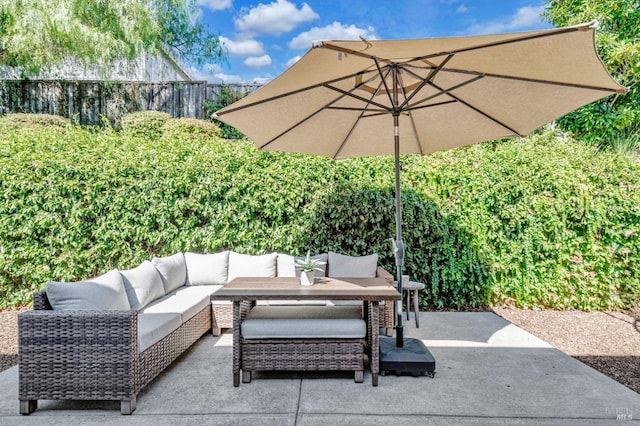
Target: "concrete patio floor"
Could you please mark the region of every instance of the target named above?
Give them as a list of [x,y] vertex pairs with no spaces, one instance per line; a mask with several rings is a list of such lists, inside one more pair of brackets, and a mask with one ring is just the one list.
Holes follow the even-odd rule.
[[102,424],[151,425],[218,424],[291,425],[363,424],[406,425],[587,425],[620,424],[620,420],[640,422],[640,395],[563,353],[492,313],[423,313],[419,315],[421,328],[416,329],[413,319],[405,322],[405,335],[423,339],[437,360],[436,378],[387,375],[380,378],[379,387],[371,387],[371,376],[365,372],[365,383],[357,384],[349,373],[254,373],[254,380],[237,388],[232,387],[231,354],[231,335],[228,331],[219,338],[207,334],[139,394],[136,411],[130,416],[120,416],[118,402],[39,401],[38,410],[29,416],[18,415],[18,367],[0,373],[0,425],[93,425]]

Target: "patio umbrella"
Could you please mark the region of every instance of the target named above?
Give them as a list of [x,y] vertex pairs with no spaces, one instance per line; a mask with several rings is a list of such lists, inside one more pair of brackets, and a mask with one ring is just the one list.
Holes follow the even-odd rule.
[[[522,136],[581,106],[612,94],[627,92],[611,78],[596,53],[594,39],[597,22],[576,26],[523,33],[435,39],[331,41],[317,42],[300,60],[278,77],[252,94],[216,112],[216,117],[238,129],[254,141],[260,149],[321,155],[338,159],[361,156],[395,155],[396,234],[394,243],[398,292],[402,293],[402,274],[404,246],[402,241],[399,155],[411,153],[422,154],[517,135]],[[401,307],[397,317],[397,347],[403,346]]]

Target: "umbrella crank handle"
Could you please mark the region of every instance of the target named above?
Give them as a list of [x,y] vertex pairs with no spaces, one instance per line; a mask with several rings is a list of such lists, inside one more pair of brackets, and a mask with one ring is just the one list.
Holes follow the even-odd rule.
[[394,255],[395,255],[396,263],[399,266],[403,266],[404,250],[404,244],[402,240],[398,240],[390,239],[392,243]]

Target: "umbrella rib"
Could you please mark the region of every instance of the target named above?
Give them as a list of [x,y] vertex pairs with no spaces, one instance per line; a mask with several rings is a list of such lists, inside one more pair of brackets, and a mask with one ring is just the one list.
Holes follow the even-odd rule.
[[318,109],[297,122],[276,136],[259,147],[261,149],[271,144],[281,137],[310,119],[319,113],[328,108],[334,103],[346,96],[348,94],[342,94],[342,96],[337,97]]
[[549,80],[515,76],[500,74],[482,72],[469,70],[450,68],[443,68],[443,71],[461,74],[474,75],[501,79],[505,79],[528,82],[561,86],[575,88],[604,91],[614,93],[614,92],[621,93],[626,93],[626,89],[613,89],[604,87],[587,85]]
[[[322,86],[340,93],[345,96],[348,96],[354,99],[359,100],[369,105],[369,104],[374,105],[385,110],[388,110],[388,108],[382,104],[377,103],[370,100],[361,96],[359,96],[349,91],[333,86],[327,84],[323,84]],[[351,89],[354,90],[358,87]]]
[[422,99],[414,104],[409,108],[405,108],[408,110],[416,109],[422,107],[416,107],[416,106],[424,103],[430,100],[443,95],[448,94],[453,91],[465,86],[473,83],[483,78],[483,75],[477,75],[476,77],[466,81],[458,84],[447,89],[442,89],[431,82],[429,84],[433,87],[440,91],[435,94]]
[[[354,97],[354,98],[362,100],[367,103],[367,105],[373,104],[385,110],[388,109],[383,105],[373,103],[365,98],[359,97],[351,93],[335,87],[327,85],[327,83],[323,83],[315,86],[316,87],[325,87],[338,92],[342,95],[337,97],[296,123],[273,138],[261,146],[260,147],[261,149],[271,144],[276,140],[313,117],[325,109],[328,109],[333,104],[346,96]],[[337,156],[346,141],[346,138],[336,153]],[[345,78],[350,78],[358,75],[361,73],[357,73]],[[357,90],[356,86],[351,90]],[[333,81],[338,81],[342,79],[337,79]],[[366,107],[362,112],[366,111]],[[351,130],[349,134],[353,131]],[[371,97],[375,96],[375,94]]]
[[356,77],[366,71],[359,71],[351,74],[315,84],[294,90],[267,98],[240,106],[231,105],[220,111],[215,113],[219,116],[245,109],[290,96],[299,94],[300,93],[320,87],[333,88],[330,84]]
[[[357,111],[361,111],[362,109],[363,108],[351,107],[350,107],[328,106],[326,109],[335,110]],[[373,111],[381,115],[385,115],[389,113],[389,111],[385,109],[386,110],[376,110],[370,109],[367,111]]]
[[[371,102],[366,105],[361,111],[351,128],[341,143],[339,147],[334,155],[334,160],[338,156],[343,149],[350,137],[362,118],[365,114],[369,110],[367,109],[372,103],[373,98],[377,95],[381,88],[381,83],[376,90],[371,96]],[[381,75],[381,79],[383,83],[386,77]],[[387,108],[382,108],[385,110]]]
[[[472,105],[458,97],[450,93],[448,94],[458,102],[475,111],[490,120],[513,133],[513,134],[521,136],[526,136],[519,132],[494,117],[491,116],[487,113]],[[439,90],[443,90],[436,85],[432,83],[433,86]]]
[[[422,80],[421,84],[407,97],[405,92],[405,99],[403,103],[399,107],[399,109],[403,109],[417,94],[422,88],[433,80],[438,72],[443,68],[446,63],[450,61],[454,56],[452,53],[435,68],[431,70],[429,74],[426,78]],[[415,77],[421,79],[422,77],[418,76],[412,71],[408,69],[402,68]]]
[[415,110],[424,109],[434,107],[441,106],[458,102],[457,100],[446,100],[448,101],[444,101],[436,103],[414,107],[404,110],[408,113]]
[[391,68],[389,68],[386,75],[384,75],[377,58],[374,55],[372,58],[375,63],[377,69],[381,80],[383,85],[384,85],[386,93],[389,97],[390,105],[392,105],[392,107],[391,111],[397,112],[397,106],[395,103],[388,86],[386,81],[387,75],[388,77],[390,70],[391,72]]

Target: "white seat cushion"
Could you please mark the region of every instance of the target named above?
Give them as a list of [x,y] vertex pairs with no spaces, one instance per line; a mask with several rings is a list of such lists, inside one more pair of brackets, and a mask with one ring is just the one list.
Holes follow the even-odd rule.
[[[326,306],[326,300],[286,300],[266,300],[266,305],[273,306],[287,306],[291,305],[296,306],[311,306],[309,305],[318,306]],[[259,305],[261,301],[258,301]]]
[[327,306],[359,306],[359,307],[363,305],[363,301],[359,300],[330,300],[326,301]]
[[174,291],[174,294],[180,297],[194,298],[207,298],[224,286],[220,285],[199,285],[197,286],[184,286],[179,288]]
[[180,314],[176,313],[148,313],[138,312],[138,352],[142,352],[177,329],[182,323]]
[[180,315],[182,323],[186,322],[203,309],[209,306],[210,296],[215,290],[211,287],[216,287],[220,288],[222,286],[184,286],[145,307],[141,312],[153,314],[166,313],[176,313]]
[[256,306],[249,313],[241,326],[242,337],[246,339],[297,338],[364,338],[366,334],[366,322],[362,319],[359,307],[341,306],[342,307],[313,306]]

